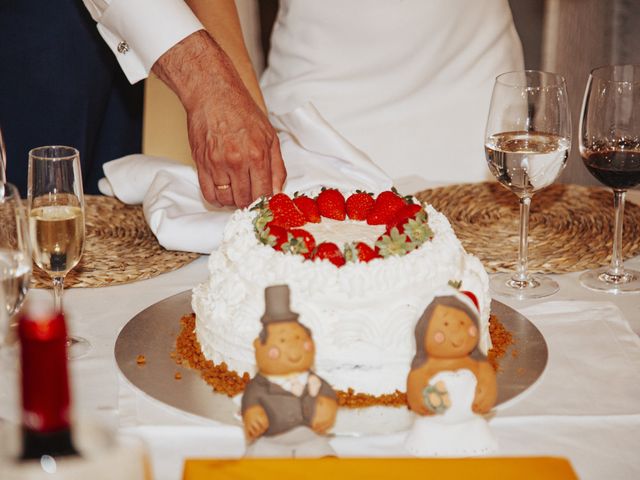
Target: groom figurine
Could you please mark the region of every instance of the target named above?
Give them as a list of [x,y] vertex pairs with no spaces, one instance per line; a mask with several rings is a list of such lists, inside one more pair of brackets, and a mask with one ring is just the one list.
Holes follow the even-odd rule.
[[289,289],[287,285],[271,286],[265,290],[265,312],[261,319],[263,327],[254,345],[258,374],[248,383],[243,396],[241,409],[245,433],[249,443],[245,456],[251,457],[322,457],[336,455],[324,434],[334,425],[337,409],[336,394],[328,383],[316,375],[311,369],[314,362],[315,346],[309,329],[298,322],[298,314],[291,311],[289,305]]

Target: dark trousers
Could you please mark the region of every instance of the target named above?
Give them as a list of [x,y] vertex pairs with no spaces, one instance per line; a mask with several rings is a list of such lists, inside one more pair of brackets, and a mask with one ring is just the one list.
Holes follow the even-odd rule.
[[98,33],[94,22],[80,0],[0,0],[0,126],[3,132],[7,149],[7,178],[25,194],[27,185],[28,151],[32,148],[45,145],[68,145],[79,149],[82,166],[85,193],[97,193],[97,180],[102,177],[102,166],[105,162],[130,153],[141,152],[143,82],[131,87],[113,55]]

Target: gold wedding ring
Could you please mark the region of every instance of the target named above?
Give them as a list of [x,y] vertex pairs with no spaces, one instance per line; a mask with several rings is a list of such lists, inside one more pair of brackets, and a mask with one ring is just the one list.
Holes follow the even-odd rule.
[[231,184],[223,184],[221,185],[215,185],[215,188],[221,190],[226,190],[230,188]]

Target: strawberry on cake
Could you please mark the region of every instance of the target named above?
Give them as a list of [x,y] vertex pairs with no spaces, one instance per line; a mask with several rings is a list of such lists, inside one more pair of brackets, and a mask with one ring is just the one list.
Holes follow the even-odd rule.
[[264,310],[264,288],[271,285],[288,284],[291,291],[291,308],[300,314],[300,321],[313,331],[317,350],[315,371],[339,390],[352,390],[376,396],[402,391],[414,351],[413,332],[417,320],[436,294],[459,284],[477,303],[481,313],[480,348],[486,354],[491,343],[488,327],[490,302],[487,274],[477,258],[465,252],[445,216],[414,198],[401,196],[394,190],[375,194],[359,191],[345,193],[330,187],[319,190],[288,195],[283,193],[262,199],[249,208],[236,211],[226,226],[222,243],[209,258],[209,280],[195,288],[192,302],[196,318],[195,332],[204,355],[216,364],[225,362],[229,369],[255,374],[255,364],[252,343],[260,329],[259,319]]

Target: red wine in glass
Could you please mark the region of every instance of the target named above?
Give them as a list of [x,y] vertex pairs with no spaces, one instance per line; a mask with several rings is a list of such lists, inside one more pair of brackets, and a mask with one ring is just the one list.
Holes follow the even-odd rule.
[[592,175],[600,182],[616,190],[626,190],[640,184],[640,143],[622,142],[612,147],[606,147],[594,149],[588,149],[582,153],[584,164]]
[[579,280],[582,285],[593,290],[615,294],[640,293],[640,271],[625,268],[622,248],[625,198],[626,190],[640,184],[640,65],[608,65],[592,70],[586,87],[582,110],[580,130],[580,151],[585,166],[596,179],[613,190],[615,212],[612,243],[612,252],[609,266],[587,271],[580,275]]

